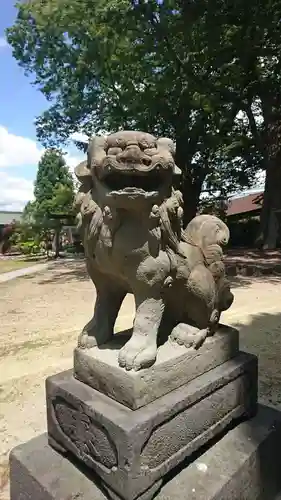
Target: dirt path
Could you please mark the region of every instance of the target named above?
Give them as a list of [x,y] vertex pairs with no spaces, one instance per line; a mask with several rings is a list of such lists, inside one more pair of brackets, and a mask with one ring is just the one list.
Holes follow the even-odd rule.
[[[0,500],[8,500],[7,475],[7,466],[8,454],[11,448],[46,430],[44,380],[49,375],[70,368],[72,364],[72,353],[78,333],[92,313],[94,298],[93,286],[86,276],[83,263],[78,261],[58,264],[38,274],[26,276],[10,282],[0,284],[1,299],[0,304],[1,324],[0,339],[0,482],[2,479],[2,494],[0,485]],[[235,303],[222,320],[233,325],[240,325],[242,347],[260,355],[260,392],[263,399],[274,404],[281,403],[281,374],[280,370],[281,348],[281,278],[253,279],[240,278],[234,281]],[[117,330],[131,325],[134,311],[133,298],[128,296],[123,305],[117,323]]]
[[[17,262],[18,267],[12,270],[6,271],[4,267],[4,272],[3,270],[3,266],[0,267],[0,283],[6,282],[16,278],[30,274],[34,274],[34,272],[41,271],[48,268],[48,263],[37,264],[27,265],[25,262],[25,266],[22,262]],[[6,269],[10,269],[7,265]]]

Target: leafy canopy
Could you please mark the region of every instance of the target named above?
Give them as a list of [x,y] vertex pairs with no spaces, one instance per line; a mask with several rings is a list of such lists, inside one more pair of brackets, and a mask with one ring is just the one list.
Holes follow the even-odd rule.
[[[17,22],[8,30],[8,39],[15,57],[26,72],[33,74],[35,84],[50,101],[50,108],[37,119],[37,133],[42,143],[54,145],[66,141],[73,132],[81,130],[89,134],[103,130],[116,130],[120,128],[135,128],[173,137],[177,143],[177,162],[183,170],[183,187],[187,202],[196,204],[202,188],[224,194],[240,187],[251,185],[259,168],[264,168],[264,154],[257,117],[253,108],[258,99],[278,88],[280,71],[274,58],[280,47],[280,14],[280,1],[256,0],[229,2],[222,0],[138,0],[28,0],[18,4]],[[246,121],[236,119],[238,111],[243,111]]]

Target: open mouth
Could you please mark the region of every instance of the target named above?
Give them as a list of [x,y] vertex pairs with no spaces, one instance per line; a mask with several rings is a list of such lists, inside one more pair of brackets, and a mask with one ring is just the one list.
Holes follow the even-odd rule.
[[163,181],[162,177],[156,173],[150,173],[145,175],[124,174],[120,172],[117,173],[115,172],[108,175],[105,180],[107,187],[114,191],[139,191],[141,190],[147,192],[158,191]]

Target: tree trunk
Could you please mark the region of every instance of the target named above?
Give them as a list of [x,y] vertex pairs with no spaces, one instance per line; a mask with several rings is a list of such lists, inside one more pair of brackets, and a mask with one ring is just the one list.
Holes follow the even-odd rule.
[[189,221],[196,216],[203,183],[207,174],[200,164],[192,164],[192,158],[194,151],[189,151],[187,138],[182,136],[177,138],[176,145],[176,154],[175,159],[177,166],[181,169],[182,173],[181,178],[178,182],[178,188],[182,191],[184,204],[184,213],[183,222],[185,228]]
[[281,164],[279,161],[270,165],[267,170],[266,175],[265,191],[264,192],[263,203],[261,212],[259,233],[257,239],[257,245],[265,250],[271,250],[276,248],[278,244],[280,229],[279,218],[278,214],[280,213],[281,207]]
[[203,182],[199,179],[184,178],[182,182],[182,188],[184,204],[184,227],[196,216]]
[[266,177],[264,194],[260,220],[260,228],[256,243],[265,250],[270,250],[274,249],[278,246],[280,234],[280,224],[281,198],[281,117],[275,117],[267,127],[266,154],[267,152],[266,165]]
[[60,226],[55,228],[54,243],[54,249],[55,253],[54,258],[57,259],[60,255],[60,234],[61,230]]

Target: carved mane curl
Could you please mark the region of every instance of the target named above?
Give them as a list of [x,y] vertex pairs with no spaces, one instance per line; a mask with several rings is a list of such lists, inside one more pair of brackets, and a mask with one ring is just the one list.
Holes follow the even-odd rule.
[[[81,184],[75,199],[75,207],[78,211],[77,218],[77,227],[82,233],[83,243],[90,245],[91,249],[93,250],[97,242],[104,223],[104,218],[102,209],[94,199],[92,194],[93,182],[91,174],[85,161],[77,166],[75,172],[77,177]],[[158,220],[157,226],[161,231],[161,247],[170,253],[179,254],[179,244],[181,240],[182,229],[183,203],[181,192],[177,191],[172,188],[172,193],[170,197],[165,200],[161,205],[152,207],[153,216]]]

